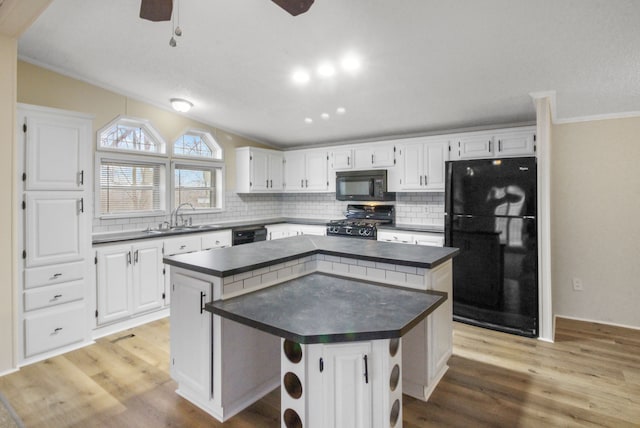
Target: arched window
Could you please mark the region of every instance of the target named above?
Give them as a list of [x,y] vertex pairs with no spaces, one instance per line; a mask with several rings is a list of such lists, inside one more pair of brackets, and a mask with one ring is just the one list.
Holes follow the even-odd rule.
[[174,141],[172,153],[174,157],[181,157],[220,160],[223,158],[223,151],[209,132],[191,129],[185,132]]
[[147,120],[120,116],[99,131],[97,140],[98,150],[109,150],[131,152],[136,152],[142,154],[151,154],[166,155],[166,143],[155,129],[151,125]]

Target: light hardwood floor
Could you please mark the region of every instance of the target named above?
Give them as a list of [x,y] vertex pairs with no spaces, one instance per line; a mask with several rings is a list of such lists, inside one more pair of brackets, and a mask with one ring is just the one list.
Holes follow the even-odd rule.
[[[640,331],[561,319],[557,323],[556,342],[552,344],[454,323],[454,354],[449,363],[450,369],[427,403],[404,396],[404,428],[456,426],[461,427],[523,427],[572,426],[640,427]],[[176,386],[168,374],[169,350],[168,336],[169,320],[165,319],[98,340],[95,345],[24,367],[18,372],[0,378],[0,390],[8,399],[27,427],[248,427],[279,427],[279,390],[274,391],[223,425],[174,393]]]

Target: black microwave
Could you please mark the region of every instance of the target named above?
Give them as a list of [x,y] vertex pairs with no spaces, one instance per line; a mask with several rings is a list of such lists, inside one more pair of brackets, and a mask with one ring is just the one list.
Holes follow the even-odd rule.
[[346,201],[388,201],[395,200],[395,193],[391,192],[387,192],[387,171],[383,169],[379,170],[351,171],[342,171],[336,172],[336,199]]

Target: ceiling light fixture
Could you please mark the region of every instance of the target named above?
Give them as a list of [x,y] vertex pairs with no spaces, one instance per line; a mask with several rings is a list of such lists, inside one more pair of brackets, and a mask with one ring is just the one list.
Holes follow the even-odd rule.
[[184,99],[178,98],[171,98],[170,101],[172,106],[176,111],[184,113],[189,111],[193,106],[193,104],[189,101]]
[[313,119],[308,117],[304,119],[305,123],[309,124],[313,123]]
[[330,63],[323,63],[318,67],[317,72],[320,77],[326,78],[334,76],[336,72],[335,67]]
[[361,61],[356,57],[352,55],[347,55],[349,56],[346,56],[342,59],[341,64],[342,69],[348,72],[353,72],[359,70],[361,66]]
[[304,84],[308,83],[310,81],[310,77],[308,72],[304,70],[300,69],[294,72],[292,76],[293,81],[297,84],[303,85]]
[[341,115],[346,113],[346,109],[343,107],[339,107],[336,109],[336,113],[340,115]]
[[322,119],[327,120],[331,117],[330,116],[328,113],[322,113],[321,116]]

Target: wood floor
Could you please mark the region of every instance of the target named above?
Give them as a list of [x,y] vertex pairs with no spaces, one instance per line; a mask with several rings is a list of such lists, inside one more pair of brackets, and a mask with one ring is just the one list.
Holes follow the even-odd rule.
[[[560,319],[557,324],[556,342],[552,344],[457,324],[454,328],[454,354],[449,363],[450,368],[427,404],[405,396],[403,411],[404,427],[574,427],[640,427],[640,331]],[[168,336],[169,320],[166,319],[98,340],[94,345],[25,367],[18,372],[0,378],[0,389],[28,427],[275,427],[279,427],[279,389],[273,392],[223,425],[174,393],[176,386],[168,374],[169,349]]]

